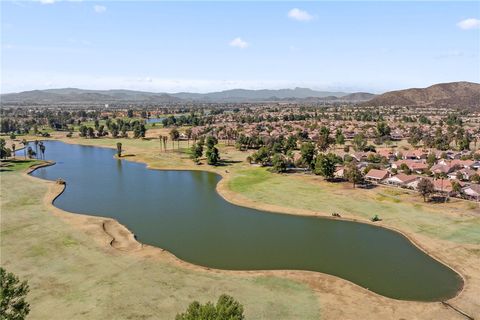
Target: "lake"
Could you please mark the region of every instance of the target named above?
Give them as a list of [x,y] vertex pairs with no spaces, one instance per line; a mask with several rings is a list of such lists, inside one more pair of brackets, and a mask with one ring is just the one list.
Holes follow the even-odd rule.
[[452,270],[424,253],[398,232],[367,224],[323,218],[296,216],[266,212],[233,205],[222,198],[216,191],[216,186],[221,177],[212,173],[197,171],[163,171],[147,169],[145,164],[115,159],[115,149],[66,144],[58,141],[46,141],[46,159],[57,161],[56,165],[35,170],[31,175],[50,180],[61,178],[66,181],[66,191],[53,202],[56,207],[72,212],[115,218],[132,231],[140,242],[165,249],[181,259],[194,264],[213,268],[233,270],[306,270],[326,273],[343,278],[384,296],[405,300],[438,301],[454,297],[463,284],[462,278]]

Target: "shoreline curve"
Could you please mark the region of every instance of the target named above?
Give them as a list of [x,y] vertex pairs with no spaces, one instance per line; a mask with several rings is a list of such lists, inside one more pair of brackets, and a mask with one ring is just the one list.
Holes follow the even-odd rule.
[[[465,276],[460,272],[448,264],[442,261],[426,249],[422,247],[420,243],[411,236],[400,230],[393,227],[383,225],[366,220],[346,217],[334,218],[321,211],[316,212],[303,209],[296,210],[304,213],[298,213],[290,212],[291,209],[276,210],[264,207],[254,204],[250,205],[239,202],[229,198],[229,193],[233,193],[224,185],[228,178],[222,173],[212,170],[180,168],[152,168],[146,162],[130,158],[120,159],[144,164],[146,169],[152,170],[171,171],[202,171],[217,174],[220,178],[216,185],[215,191],[226,201],[234,205],[277,214],[292,215],[308,217],[314,217],[322,219],[340,220],[366,224],[387,229],[393,232],[397,232],[417,248],[437,262],[448,268],[458,275],[462,280],[462,285],[452,298],[444,300],[433,301],[411,300],[398,299],[381,295],[349,280],[323,272],[292,269],[272,270],[236,270],[220,269],[194,264],[179,258],[173,253],[160,247],[153,246],[139,242],[131,231],[117,220],[113,218],[94,216],[85,213],[81,213],[66,211],[55,206],[54,201],[63,194],[66,189],[66,184],[58,184],[54,181],[38,178],[31,175],[32,172],[40,168],[55,165],[56,161],[48,161],[28,168],[25,173],[28,177],[49,182],[63,187],[55,193],[57,194],[47,194],[48,202],[50,206],[59,212],[83,216],[90,218],[98,219],[105,235],[111,238],[108,245],[113,249],[127,253],[131,253],[147,248],[159,250],[160,253],[166,253],[178,263],[185,267],[210,271],[227,272],[237,274],[266,274],[288,273],[293,272],[297,273],[318,274],[347,282],[364,291],[375,296],[396,301],[422,303],[441,303],[445,301],[450,301],[457,300],[464,291],[467,284]],[[102,147],[112,149],[112,147],[104,146],[91,146],[92,147]],[[53,139],[49,141],[65,141]],[[75,143],[70,143],[85,146],[90,146]],[[115,154],[114,158],[119,159]]]

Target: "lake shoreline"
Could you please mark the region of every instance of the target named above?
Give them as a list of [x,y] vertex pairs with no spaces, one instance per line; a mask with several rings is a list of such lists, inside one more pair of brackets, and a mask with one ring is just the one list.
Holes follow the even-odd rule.
[[[167,168],[152,168],[146,162],[130,157],[123,158],[121,159],[145,164],[147,169],[153,170],[204,171],[210,172],[218,174],[222,178],[217,184],[215,190],[221,197],[232,204],[254,209],[267,211],[278,214],[285,214],[301,216],[324,218],[362,223],[384,228],[400,234],[425,253],[438,262],[454,271],[458,275],[463,279],[462,286],[457,292],[455,296],[446,301],[453,301],[459,298],[464,291],[467,284],[465,276],[459,271],[442,261],[428,250],[422,247],[415,239],[404,232],[398,229],[361,219],[346,217],[340,219],[332,217],[323,212],[316,212],[305,210],[293,210],[289,208],[278,208],[274,206],[264,205],[259,205],[255,203],[249,203],[248,198],[240,202],[234,191],[228,190],[228,174],[211,170],[204,170],[210,167],[195,168],[195,169],[177,167]],[[246,274],[262,275],[266,274],[302,273],[302,277],[311,278],[313,273],[318,273],[324,276],[332,277],[341,281],[345,281],[352,285],[381,298],[397,301],[402,301],[420,303],[431,303],[436,301],[422,301],[402,300],[386,297],[371,291],[346,279],[316,271],[278,270],[258,270],[246,271],[228,270],[205,267],[187,262],[178,258],[172,253],[158,247],[142,244],[135,240],[133,233],[115,219],[91,216],[80,213],[73,213],[76,215],[80,215],[99,219],[98,224],[101,220],[102,229],[105,235],[111,238],[108,244],[113,248],[135,254],[139,250],[123,250],[118,248],[128,247],[140,248],[142,250],[148,248],[148,251],[154,253],[157,249],[162,256],[166,253],[175,259],[175,261],[184,267],[203,270],[221,272],[233,272],[237,274]],[[61,195],[65,189],[65,184],[60,190],[53,190],[48,196],[49,200],[49,206],[64,213],[72,213],[58,208],[53,205],[53,201]],[[130,235],[128,241],[116,239],[112,234],[125,233],[126,229]],[[39,167],[55,164],[53,163],[46,163],[35,167],[28,171],[29,174]],[[109,224],[109,230],[105,230],[105,221]],[[116,246],[111,244],[116,241],[121,243]],[[101,147],[111,148],[107,146],[96,146]],[[80,145],[82,143],[71,143]]]

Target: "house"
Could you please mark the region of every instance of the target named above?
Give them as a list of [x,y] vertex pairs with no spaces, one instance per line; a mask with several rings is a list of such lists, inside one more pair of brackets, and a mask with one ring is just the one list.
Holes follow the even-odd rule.
[[466,160],[454,159],[456,160],[452,160],[450,164],[458,168],[471,168],[471,167],[474,163],[474,161],[472,160]]
[[458,179],[468,181],[472,178],[471,177],[477,173],[476,171],[469,168],[465,168],[460,170],[454,171],[452,172],[447,175],[449,179]]
[[389,176],[389,172],[386,170],[372,169],[368,171],[368,172],[365,176],[365,180],[373,182],[378,183],[385,179]]
[[451,180],[441,179],[432,180],[432,184],[433,182],[435,192],[436,192],[447,195],[451,195],[455,192],[453,192],[452,182]]
[[480,184],[472,184],[468,186],[463,188],[462,190],[465,195],[469,198],[473,200],[480,201]]
[[454,167],[452,165],[445,163],[440,163],[436,164],[430,168],[431,172],[435,174],[444,174],[446,175],[450,173],[454,170]]
[[368,157],[368,153],[366,152],[354,152],[356,153],[351,153],[350,156],[354,159],[359,162],[364,161],[366,161]]
[[414,150],[410,150],[405,152],[407,153],[403,154],[403,159],[407,159],[416,160],[426,159],[428,154],[427,155],[427,151],[426,151],[418,149]]
[[415,175],[409,175],[401,173],[386,179],[385,182],[386,183],[390,185],[394,185],[396,186],[415,189],[416,187],[416,182],[417,184],[419,179],[420,181],[420,177]]
[[390,139],[393,141],[399,141],[403,139],[404,137],[402,133],[398,131],[395,131],[390,134]]
[[381,150],[377,150],[377,152],[381,157],[385,157],[387,160],[391,161],[395,160],[396,156],[390,149],[379,149]]
[[423,160],[399,160],[392,163],[392,168],[395,169],[400,169],[403,163],[404,164],[413,172],[419,173],[419,174],[423,173],[428,170],[428,166],[426,162]]
[[474,160],[470,167],[473,169],[477,169],[476,170],[480,169],[480,161],[476,160]]

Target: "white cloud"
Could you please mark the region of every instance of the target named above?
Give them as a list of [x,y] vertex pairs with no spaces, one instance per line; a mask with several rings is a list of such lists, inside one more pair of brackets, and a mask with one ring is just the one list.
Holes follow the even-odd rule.
[[480,20],[478,19],[472,18],[468,18],[457,23],[457,26],[462,29],[464,30],[475,29],[479,29],[480,27]]
[[56,2],[56,0],[39,0],[40,3],[45,4],[52,4]]
[[309,21],[313,19],[314,17],[306,11],[296,8],[292,8],[288,13],[288,17],[294,20],[301,21]]
[[98,5],[94,5],[94,7],[93,7],[95,12],[98,13],[104,13],[107,9],[107,7],[106,6]]
[[228,44],[233,47],[237,47],[243,49],[248,47],[249,45],[250,44],[239,37],[238,37],[234,39]]

